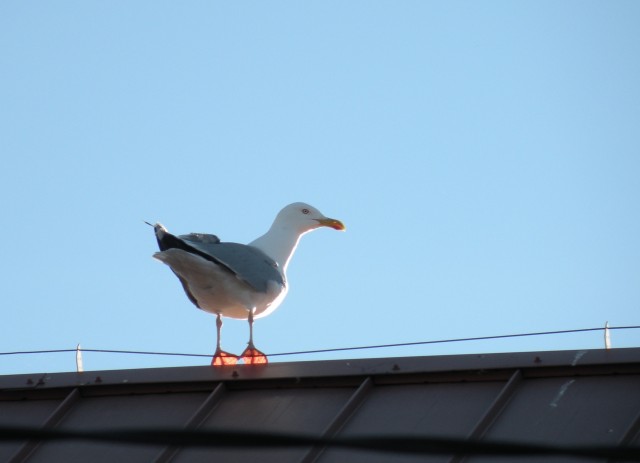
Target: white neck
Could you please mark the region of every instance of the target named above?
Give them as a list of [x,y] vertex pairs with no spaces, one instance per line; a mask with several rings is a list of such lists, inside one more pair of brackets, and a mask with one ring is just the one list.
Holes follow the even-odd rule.
[[301,233],[297,230],[287,227],[283,227],[275,222],[266,233],[249,244],[260,249],[277,262],[282,268],[285,274],[290,260],[294,253],[300,238],[305,232]]

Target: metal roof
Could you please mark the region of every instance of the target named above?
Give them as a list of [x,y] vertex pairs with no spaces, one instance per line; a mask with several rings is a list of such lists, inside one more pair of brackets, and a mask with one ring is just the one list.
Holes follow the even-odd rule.
[[[223,429],[310,434],[320,436],[346,436],[368,435],[451,437],[486,440],[507,440],[563,445],[598,444],[616,446],[640,444],[640,348],[624,349],[515,353],[277,363],[264,366],[192,367],[0,376],[0,426],[27,426],[64,430],[129,428]],[[176,448],[160,445],[141,445],[84,441],[51,441],[43,442],[0,442],[0,461],[57,462],[87,461],[96,462],[204,461],[265,462],[412,462],[416,461],[447,462],[464,460],[457,455],[403,455],[313,446],[270,449],[226,448]],[[516,461],[551,461],[546,457],[524,457]],[[464,461],[492,461],[496,458],[470,457]],[[577,461],[581,458],[557,458],[552,461]]]

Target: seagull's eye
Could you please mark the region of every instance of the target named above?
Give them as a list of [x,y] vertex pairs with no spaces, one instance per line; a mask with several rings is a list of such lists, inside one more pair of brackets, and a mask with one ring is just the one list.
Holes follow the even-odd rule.
[[306,208],[304,208],[303,210],[302,208],[302,213],[306,215],[310,213],[310,210]]

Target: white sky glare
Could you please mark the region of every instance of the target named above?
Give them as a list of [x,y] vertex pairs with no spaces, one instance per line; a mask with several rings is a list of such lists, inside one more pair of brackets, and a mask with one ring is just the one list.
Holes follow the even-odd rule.
[[[282,206],[303,200],[347,224],[346,234],[324,229],[304,237],[289,267],[290,293],[276,313],[255,323],[256,344],[267,353],[567,329],[640,324],[640,2],[586,1],[224,2],[1,2],[0,7],[0,224],[4,236],[0,262],[0,352],[82,347],[212,354],[215,341],[215,318],[192,307],[173,274],[150,256],[157,249],[152,231],[143,221],[161,221],[172,233],[209,232],[229,241],[248,242],[265,232]],[[360,357],[603,348],[602,332],[582,334],[273,358],[278,361]],[[208,364],[208,359],[84,354],[86,370]],[[74,353],[0,357],[0,374],[75,370]],[[228,320],[223,335],[226,349],[241,352],[249,336],[246,323]],[[612,347],[638,347],[640,330],[612,332]]]

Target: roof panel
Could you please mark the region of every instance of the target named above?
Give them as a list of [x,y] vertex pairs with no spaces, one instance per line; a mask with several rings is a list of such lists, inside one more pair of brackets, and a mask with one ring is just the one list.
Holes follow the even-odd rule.
[[[203,392],[191,393],[155,394],[94,397],[84,397],[79,399],[57,427],[63,429],[86,429],[125,428],[148,427],[161,425],[181,428],[198,407],[206,398],[208,394]],[[75,461],[90,461],[94,463],[119,461],[136,462],[149,462],[163,447],[127,445],[114,445],[106,443],[96,443],[84,441],[64,441],[53,443],[46,443],[40,446],[29,459],[28,462]]]
[[505,439],[520,439],[525,438],[533,442],[562,442],[568,444],[587,442],[594,444],[616,444],[640,409],[640,375],[622,377],[613,376],[601,377],[569,377],[525,380],[519,388],[508,407],[488,432],[487,437]]
[[[640,409],[640,375],[630,375],[628,376],[609,376],[538,378],[529,379],[522,382],[508,406],[485,435],[487,439],[522,441],[536,443],[570,445],[587,443],[591,445],[615,445],[621,440]],[[541,462],[549,460],[541,457],[520,460],[524,462]],[[491,461],[491,459],[474,459],[472,461]],[[567,458],[560,461],[581,461]]]
[[[0,401],[0,425],[7,426],[41,426],[47,418],[55,409],[60,404],[61,400],[33,400],[31,401]],[[22,444],[18,442],[12,443],[4,443],[0,442],[0,461],[8,461],[9,457],[14,454]]]
[[[376,386],[371,392],[357,412],[342,430],[341,434],[346,436],[367,435],[431,436],[435,437],[456,436],[467,436],[503,388],[505,382],[480,382],[470,389],[467,383],[445,383],[381,386]],[[389,462],[389,455],[339,450],[329,450],[318,460],[323,463],[336,462]],[[396,456],[393,461],[404,462],[425,461],[424,456]],[[426,461],[447,461],[446,457],[435,457]]]
[[[238,430],[303,433],[319,434],[323,431],[352,395],[356,388],[344,388],[313,389],[301,388],[242,390],[228,391],[222,398],[220,402],[200,428],[205,429]],[[181,451],[173,461],[179,462],[244,461],[277,462],[298,462],[308,449],[302,448],[264,450],[208,449],[190,449]]]

